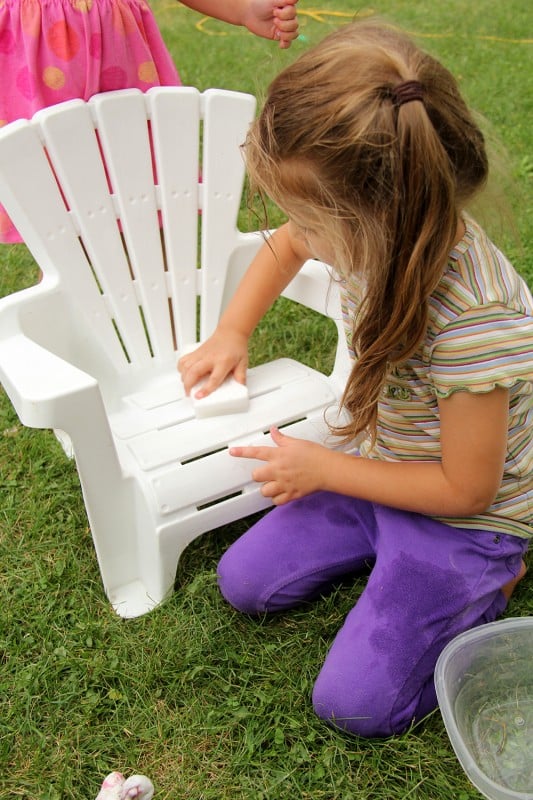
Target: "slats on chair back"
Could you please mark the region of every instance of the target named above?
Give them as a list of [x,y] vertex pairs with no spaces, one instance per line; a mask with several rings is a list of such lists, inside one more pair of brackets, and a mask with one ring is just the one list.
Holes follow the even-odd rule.
[[255,100],[254,96],[213,90],[207,90],[202,97],[204,104],[203,170],[201,260],[202,271],[200,333],[202,339],[210,335],[216,326],[220,312],[229,257],[235,244],[236,221],[240,204],[245,170],[245,164],[241,148],[244,143],[247,131],[255,111]]
[[[90,239],[94,250],[90,255],[99,280],[108,280],[109,295],[117,306],[129,301],[132,287],[137,306],[135,320],[128,314],[127,318],[117,317],[117,325],[126,350],[129,354],[130,331],[133,335],[134,357],[142,362],[152,356],[166,360],[171,356],[174,349],[164,261],[160,233],[157,192],[154,177],[150,136],[145,97],[139,91],[97,94],[88,102],[92,111],[120,225],[126,260],[122,257],[119,270],[109,265],[107,247],[112,241],[103,241],[99,231],[91,231]],[[144,334],[143,350],[136,348]]]
[[164,250],[168,269],[169,291],[177,345],[189,344],[195,341],[197,336],[198,250],[200,154],[201,108],[201,95],[196,89],[183,87],[179,88],[159,88],[148,91],[147,98],[149,103],[157,178],[159,187]]
[[[237,221],[245,168],[240,149],[256,105],[252,96],[212,89],[201,95],[195,88],[159,87],[144,94],[135,89],[96,95],[87,103],[76,100],[39,111],[31,123],[16,123],[0,132],[0,168],[9,187],[0,195],[44,272],[57,270],[67,292],[77,299],[77,307],[117,368],[171,360],[177,347],[211,333],[219,316],[228,261],[237,239]],[[197,319],[197,295],[201,294],[199,326]],[[198,260],[199,225],[201,229],[200,271]]]
[[[169,316],[147,121],[143,94],[134,90],[129,92],[97,96],[93,104],[66,107],[53,107],[37,114],[34,119],[40,126],[45,144],[88,260],[82,269],[73,270],[69,262],[56,262],[62,274],[62,280],[79,284],[72,287],[101,337],[106,333],[101,326],[110,319],[115,339],[123,348],[122,359],[136,363],[148,362],[152,357],[167,358],[172,351],[172,335]],[[94,278],[90,303],[86,295],[85,285],[89,276]],[[106,336],[105,345],[111,344]],[[95,297],[94,286],[99,290]]]
[[[66,207],[41,139],[39,123],[22,120],[5,127],[0,132],[0,197],[44,272],[58,270],[68,293],[78,292],[83,299],[85,311],[98,327],[99,334],[107,343],[109,357],[119,362],[124,360],[124,355],[98,286],[88,268],[87,257],[78,239],[71,215]],[[95,138],[89,112],[82,101],[71,101],[65,122],[73,122],[72,135],[67,142],[67,151],[86,149],[86,141]],[[90,177],[100,184],[101,205],[97,207],[101,217],[108,216],[111,225],[114,219],[109,196],[105,189],[105,177],[97,167]],[[81,159],[85,165],[90,160],[87,154],[87,160]]]

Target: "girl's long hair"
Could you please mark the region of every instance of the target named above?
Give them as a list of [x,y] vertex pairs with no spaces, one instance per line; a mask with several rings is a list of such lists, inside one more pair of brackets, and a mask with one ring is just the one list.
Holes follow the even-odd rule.
[[[305,222],[332,247],[340,277],[355,273],[364,285],[362,302],[354,318],[352,342],[356,358],[342,401],[352,419],[333,431],[348,440],[364,431],[375,437],[377,405],[388,372],[417,351],[427,329],[429,299],[440,280],[457,233],[458,213],[485,182],[488,169],[483,137],[448,70],[396,29],[380,23],[356,22],[335,31],[284,70],[271,84],[263,110],[251,130],[244,149],[252,188],[270,196],[285,212]],[[394,87],[413,79],[423,86],[423,98],[398,106],[394,101]]]

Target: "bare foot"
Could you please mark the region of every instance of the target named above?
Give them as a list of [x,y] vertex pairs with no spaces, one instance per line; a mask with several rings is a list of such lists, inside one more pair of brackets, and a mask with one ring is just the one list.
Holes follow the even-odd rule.
[[502,587],[502,591],[507,600],[509,600],[515,588],[521,579],[526,575],[527,569],[525,562],[522,559],[520,570],[517,576],[508,582]]

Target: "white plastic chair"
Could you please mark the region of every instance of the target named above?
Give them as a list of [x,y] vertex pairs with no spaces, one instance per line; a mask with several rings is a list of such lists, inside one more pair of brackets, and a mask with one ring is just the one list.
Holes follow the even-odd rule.
[[248,370],[249,408],[244,412],[202,417],[185,394],[175,366],[181,349],[205,338],[213,331],[224,305],[263,239],[261,232],[243,233],[236,228],[245,170],[240,148],[256,107],[253,96],[226,91],[171,87],[154,89],[145,94],[133,89],[97,95],[87,103],[77,99],[38,112],[31,121],[17,121],[0,129],[0,201],[4,204],[43,272],[41,283],[0,300],[0,379],[20,418],[26,426],[54,429],[75,458],[105,591],[118,614],[130,618],[147,612],[171,593],[180,552],[198,535],[268,506],[251,477],[253,463],[228,456],[228,446],[235,443],[270,442],[269,426],[284,426],[288,434],[323,442],[328,433],[323,413],[338,401],[351,365],[342,332],[337,288],[323,265],[310,261],[288,288],[286,296],[334,319],[339,331],[335,368],[329,377],[292,360],[282,359]]

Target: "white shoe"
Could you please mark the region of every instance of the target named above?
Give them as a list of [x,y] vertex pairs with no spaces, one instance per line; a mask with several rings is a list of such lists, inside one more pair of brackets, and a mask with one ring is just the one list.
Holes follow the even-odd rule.
[[104,780],[96,800],[128,800],[132,799],[141,800],[152,800],[154,793],[154,787],[151,781],[147,777],[140,775],[133,775],[126,780],[122,774],[118,772],[111,772]]

